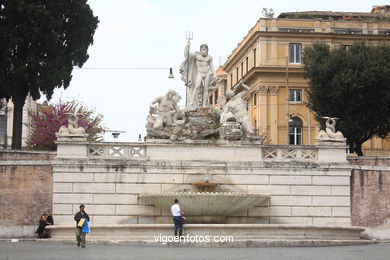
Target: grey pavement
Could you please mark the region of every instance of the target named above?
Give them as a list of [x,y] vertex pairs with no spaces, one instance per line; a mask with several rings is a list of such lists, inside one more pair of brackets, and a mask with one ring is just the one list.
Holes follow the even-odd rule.
[[136,247],[125,244],[109,244],[89,243],[85,249],[69,243],[24,241],[16,243],[0,241],[0,260],[11,260],[15,259],[19,260],[52,259],[115,259],[146,259],[173,260],[177,259],[184,260],[191,260],[222,259],[226,260],[235,259],[259,259],[274,260],[278,259],[289,260],[323,259],[330,260],[342,259],[351,260],[390,260],[390,243],[386,243],[358,246],[313,247],[273,247],[251,248],[197,248],[153,247]]

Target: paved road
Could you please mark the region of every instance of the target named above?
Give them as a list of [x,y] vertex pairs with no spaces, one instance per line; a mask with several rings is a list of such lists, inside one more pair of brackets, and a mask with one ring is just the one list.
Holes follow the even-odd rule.
[[334,260],[338,259],[355,260],[390,260],[390,243],[376,244],[372,245],[358,246],[320,247],[288,247],[248,248],[185,248],[163,247],[134,247],[124,244],[87,244],[86,249],[78,248],[74,244],[62,243],[25,241],[17,243],[5,242],[0,242],[0,260],[20,260],[69,259],[73,260],[80,259],[89,259],[93,260],[102,259],[135,259],[184,260],[202,260],[211,259],[216,260],[247,259],[260,260],[258,259],[274,260],[279,259],[288,260],[325,259]]

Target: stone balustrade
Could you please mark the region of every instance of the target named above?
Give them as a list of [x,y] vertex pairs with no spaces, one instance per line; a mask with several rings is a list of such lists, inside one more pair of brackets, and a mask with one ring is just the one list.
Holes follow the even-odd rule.
[[314,146],[292,146],[272,145],[262,147],[262,159],[267,160],[289,160],[293,159],[298,160],[309,160],[316,161],[318,158],[318,148]]
[[127,159],[146,158],[146,147],[144,143],[106,143],[102,142],[100,143],[88,143],[88,158],[117,159],[115,158],[122,159]]
[[[192,159],[213,160],[231,155],[233,160],[241,160],[244,158],[250,161],[289,161],[293,160],[306,161],[317,161],[321,160],[332,161],[345,161],[347,157],[338,155],[345,154],[344,147],[338,146],[298,146],[276,145],[260,145],[240,142],[240,144],[232,143],[219,143],[216,145],[209,145],[212,143],[205,141],[201,141],[182,143],[174,143],[166,141],[152,142],[129,142],[125,143],[103,142],[87,143],[89,142],[78,143],[78,150],[67,151],[66,147],[71,148],[76,144],[64,143],[58,142],[59,148],[57,158],[79,158],[102,159],[143,159],[147,158],[158,159],[180,159],[180,153],[186,157]],[[187,157],[187,152],[190,152],[193,156]]]

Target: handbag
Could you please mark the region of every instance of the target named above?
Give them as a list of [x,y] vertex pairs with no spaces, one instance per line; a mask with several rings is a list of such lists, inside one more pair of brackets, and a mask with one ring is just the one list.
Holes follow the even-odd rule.
[[85,220],[84,225],[82,229],[82,233],[89,233],[90,231],[88,220]]

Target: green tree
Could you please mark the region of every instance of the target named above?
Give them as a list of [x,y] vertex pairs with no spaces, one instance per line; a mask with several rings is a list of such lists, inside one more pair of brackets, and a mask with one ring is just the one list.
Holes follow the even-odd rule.
[[361,145],[375,135],[383,139],[390,133],[390,45],[367,45],[363,43],[356,43],[347,49],[342,47],[332,49],[324,43],[317,43],[304,49],[303,57],[304,69],[304,77],[309,80],[308,100],[307,105],[316,115],[317,122],[323,116],[340,117],[336,127],[345,135],[351,151],[356,152],[359,156],[363,155]]
[[0,96],[14,101],[14,119],[12,149],[21,149],[22,118],[23,106],[28,93],[36,100],[43,94],[50,100],[55,88],[68,87],[72,77],[73,66],[81,67],[88,59],[87,49],[92,44],[94,35],[98,22],[98,18],[94,16],[86,0],[0,0]]

